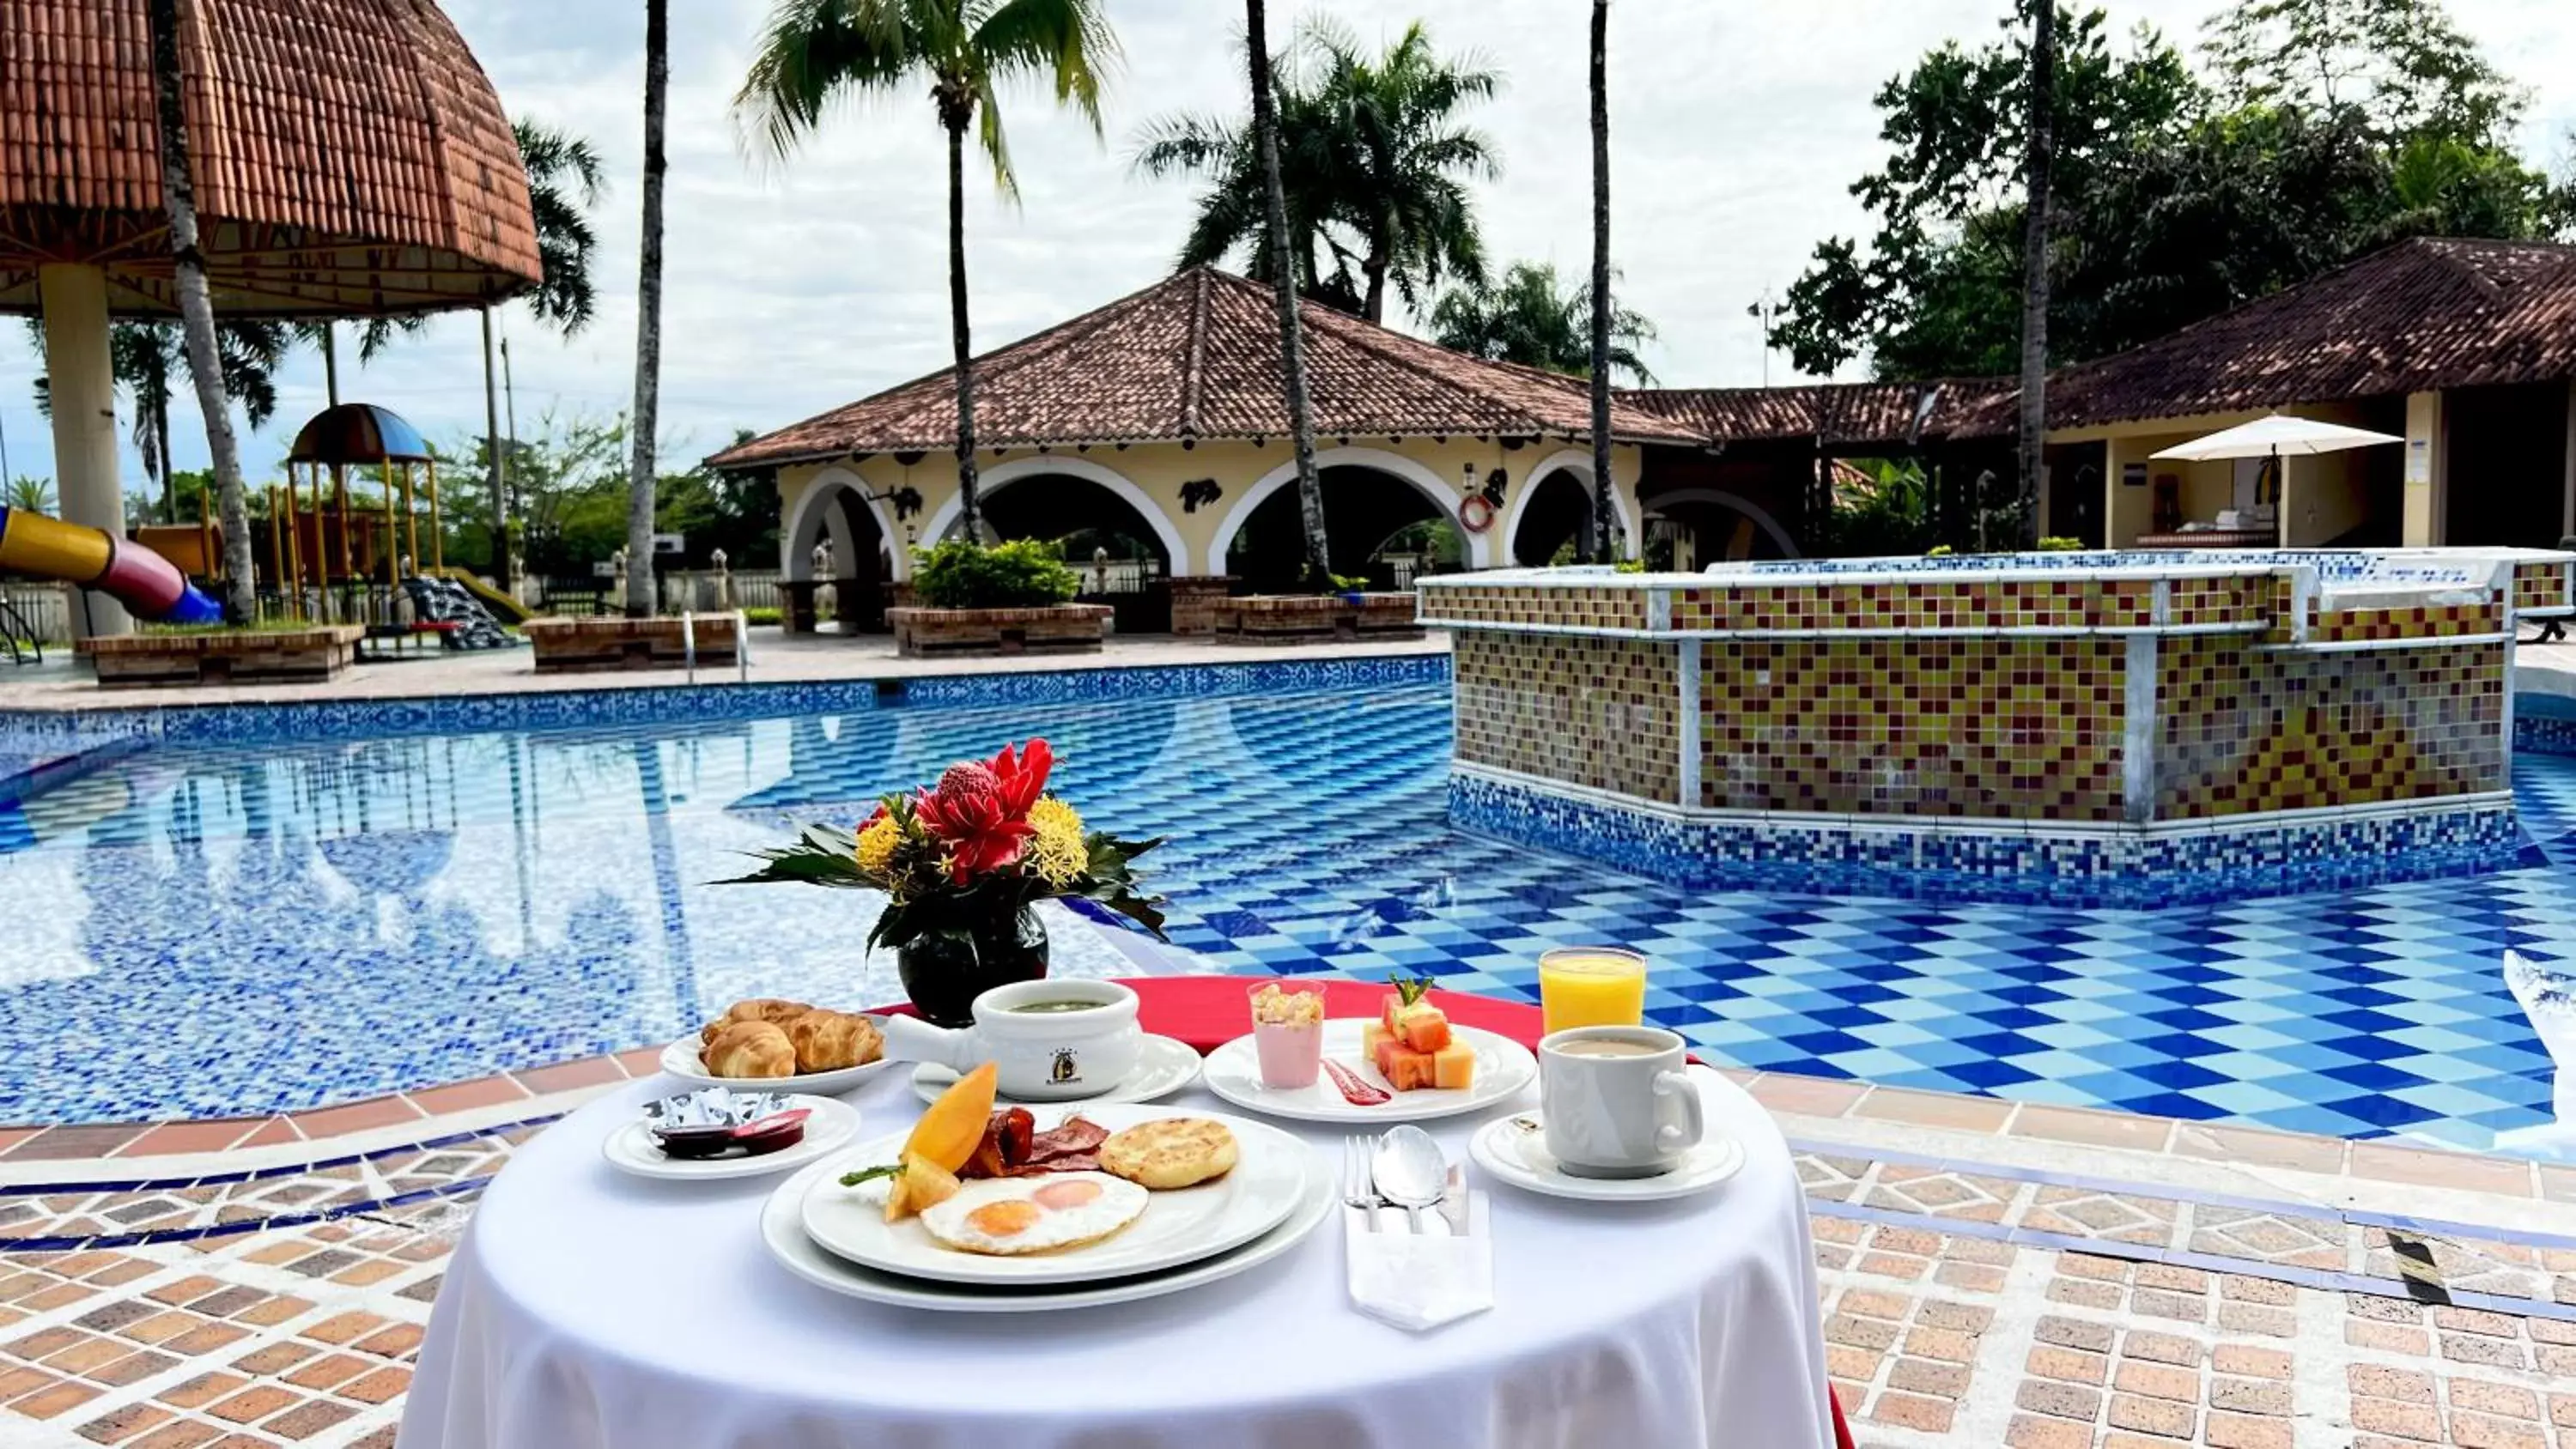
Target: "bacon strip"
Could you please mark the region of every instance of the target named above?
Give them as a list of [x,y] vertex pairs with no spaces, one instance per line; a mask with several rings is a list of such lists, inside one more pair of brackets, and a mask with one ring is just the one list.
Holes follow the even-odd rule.
[[1012,1177],[1099,1170],[1098,1148],[1110,1135],[1107,1129],[1077,1116],[1042,1134],[1034,1129],[1034,1117],[1024,1108],[1012,1107],[993,1113],[984,1135],[958,1176],[962,1179]]

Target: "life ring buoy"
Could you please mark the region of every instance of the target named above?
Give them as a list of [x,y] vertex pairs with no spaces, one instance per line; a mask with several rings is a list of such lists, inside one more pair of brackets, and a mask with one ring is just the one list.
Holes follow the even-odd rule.
[[1495,520],[1496,510],[1492,502],[1480,494],[1469,496],[1461,505],[1459,511],[1459,520],[1462,526],[1473,533],[1482,533],[1488,530]]

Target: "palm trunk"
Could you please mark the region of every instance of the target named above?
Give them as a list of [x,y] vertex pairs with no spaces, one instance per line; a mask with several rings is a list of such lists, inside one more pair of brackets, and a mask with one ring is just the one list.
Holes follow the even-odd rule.
[[2035,548],[2041,533],[2039,509],[2046,426],[2047,322],[2049,295],[2050,186],[2054,144],[2055,0],[2035,0],[2028,100],[2027,193],[2018,448],[2019,482],[2018,498],[2020,547]]
[[958,414],[957,455],[962,537],[971,542],[981,542],[975,423],[975,373],[973,365],[966,257],[963,166],[966,114],[952,115],[947,124],[949,271],[952,335]]
[[[1307,558],[1308,586],[1320,590],[1330,586],[1329,545],[1303,360],[1293,247],[1276,246],[1275,288],[1281,337],[1283,386],[1290,424]],[[1267,44],[1265,0],[1246,0],[1248,60],[1255,131],[1265,173],[1267,220],[1272,236],[1284,239],[1289,235]]]
[[170,219],[176,290],[188,366],[205,421],[219,495],[225,574],[225,609],[233,623],[248,623],[256,613],[255,567],[238,453],[221,366],[209,288],[199,242],[183,102],[178,0],[149,0],[165,205]]
[[493,349],[492,311],[488,305],[481,310],[482,357],[487,429],[487,481],[492,503],[492,556],[497,579],[505,593],[514,582],[509,561],[510,520],[498,412],[498,394]]
[[1614,534],[1610,360],[1611,313],[1609,130],[1606,84],[1606,43],[1609,0],[1593,0],[1590,36],[1590,80],[1593,187],[1593,246],[1590,345],[1591,422],[1594,483],[1593,511],[1594,563],[1613,563],[1621,550]]
[[661,313],[666,101],[669,76],[667,0],[647,0],[645,144],[635,388],[631,435],[625,612],[630,617],[649,617],[657,611],[653,540],[655,520],[656,451]]
[[1366,285],[1362,311],[1364,319],[1374,324],[1383,324],[1385,295],[1389,266],[1383,241],[1372,247],[1370,255],[1362,262]]

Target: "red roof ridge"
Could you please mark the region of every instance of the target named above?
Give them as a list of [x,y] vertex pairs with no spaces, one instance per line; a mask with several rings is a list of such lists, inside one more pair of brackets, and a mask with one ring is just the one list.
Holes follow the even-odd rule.
[[1200,431],[1201,407],[1205,377],[1205,342],[1208,314],[1207,268],[1195,268],[1190,271],[1193,289],[1188,351],[1184,365],[1182,410],[1178,429],[1184,437],[1196,437]]

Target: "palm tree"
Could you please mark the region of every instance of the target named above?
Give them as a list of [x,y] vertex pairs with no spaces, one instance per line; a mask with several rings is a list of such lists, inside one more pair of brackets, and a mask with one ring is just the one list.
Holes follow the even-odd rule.
[[777,0],[755,59],[735,102],[737,115],[774,155],[784,157],[818,125],[828,104],[843,93],[895,95],[926,79],[947,144],[950,305],[959,421],[957,447],[963,531],[970,540],[981,536],[974,445],[974,388],[964,236],[964,147],[971,123],[1003,197],[1016,200],[1017,187],[998,108],[998,89],[1011,79],[1037,79],[1051,86],[1059,104],[1073,107],[1099,132],[1101,83],[1117,61],[1118,47],[1101,0]]
[[6,494],[6,503],[10,508],[39,513],[52,513],[55,505],[54,488],[51,480],[27,476],[20,476],[10,480]]
[[[1307,585],[1320,591],[1331,586],[1329,547],[1319,473],[1315,460],[1311,410],[1303,362],[1295,259],[1290,248],[1273,246],[1274,284],[1281,340],[1283,394],[1289,415],[1307,560]],[[1280,156],[1280,132],[1274,106],[1264,0],[1246,0],[1247,20],[1246,40],[1254,138],[1265,180],[1265,213],[1270,236],[1276,238],[1290,235]]]
[[[113,325],[110,336],[111,369],[116,380],[135,400],[130,439],[143,460],[147,476],[160,486],[162,521],[178,523],[170,434],[170,406],[174,393],[171,372],[185,364],[183,338],[167,323],[127,322]],[[240,403],[253,429],[265,425],[276,411],[275,373],[285,358],[292,334],[286,324],[225,318],[215,328],[225,396]]]
[[233,623],[248,623],[256,611],[255,567],[237,445],[228,409],[211,300],[198,234],[182,90],[177,0],[149,0],[148,17],[152,45],[165,204],[170,220],[175,285],[184,338],[184,351],[205,420],[217,487],[224,544],[225,609]]
[[[1345,27],[1312,19],[1301,28],[1274,89],[1288,217],[1276,234],[1291,237],[1306,292],[1382,323],[1389,285],[1415,310],[1448,276],[1472,284],[1485,280],[1485,259],[1469,184],[1500,172],[1494,147],[1485,133],[1457,122],[1458,113],[1499,93],[1503,78],[1476,53],[1443,60],[1419,21],[1374,59],[1363,52]],[[1272,270],[1273,233],[1262,194],[1268,182],[1255,142],[1240,122],[1183,113],[1149,124],[1133,162],[1147,176],[1195,175],[1210,182],[1178,261],[1183,267],[1215,263],[1244,248],[1260,275]],[[1331,276],[1322,275],[1318,255],[1329,252],[1336,263]]]
[[2028,84],[2027,194],[2025,226],[2023,311],[2018,442],[2020,547],[2035,548],[2041,532],[2039,502],[2045,440],[2051,171],[2054,147],[2056,0],[2031,0],[2033,31]]
[[[1553,265],[1518,261],[1507,269],[1498,285],[1454,287],[1440,297],[1429,317],[1432,339],[1441,346],[1488,360],[1514,363],[1583,378],[1591,375],[1591,288],[1587,285],[1566,292]],[[1656,380],[1637,350],[1657,337],[1654,326],[1644,316],[1614,303],[1608,364],[1612,374],[1624,374],[1637,386],[1651,386]]]
[[625,610],[629,617],[648,617],[656,611],[653,551],[661,310],[666,107],[669,73],[667,0],[647,0],[645,139],[634,407],[631,421]]
[[1594,0],[1590,28],[1590,82],[1593,200],[1593,253],[1590,292],[1591,313],[1589,364],[1593,464],[1595,563],[1614,562],[1619,548],[1613,537],[1611,412],[1612,313],[1610,243],[1609,127],[1607,100],[1606,47],[1609,0]]

